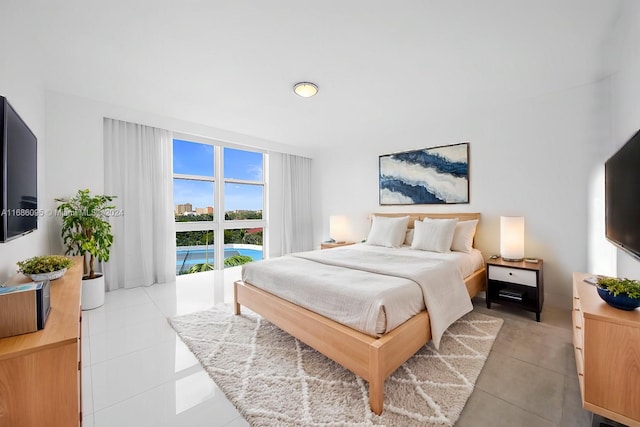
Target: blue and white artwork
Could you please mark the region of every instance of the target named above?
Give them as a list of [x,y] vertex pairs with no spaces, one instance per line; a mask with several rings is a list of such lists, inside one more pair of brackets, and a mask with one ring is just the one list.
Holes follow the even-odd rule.
[[469,203],[469,143],[463,143],[452,145],[436,147],[413,151],[384,155],[379,157],[379,195],[380,205],[439,204]]

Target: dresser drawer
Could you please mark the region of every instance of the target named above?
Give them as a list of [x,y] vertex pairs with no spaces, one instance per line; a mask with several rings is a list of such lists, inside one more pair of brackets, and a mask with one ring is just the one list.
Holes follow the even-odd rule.
[[573,323],[574,329],[578,329],[582,330],[583,326],[583,319],[582,312],[578,309],[574,309],[572,312]]
[[585,397],[584,390],[584,358],[582,350],[574,349],[574,353],[576,362],[577,371],[581,395],[583,406],[584,404],[584,395]]
[[524,285],[533,287],[537,286],[536,271],[490,265],[488,275],[490,280],[494,280]]

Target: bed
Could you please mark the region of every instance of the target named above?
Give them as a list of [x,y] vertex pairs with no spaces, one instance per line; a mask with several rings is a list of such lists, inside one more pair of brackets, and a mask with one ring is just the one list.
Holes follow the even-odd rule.
[[[371,410],[377,414],[382,414],[384,397],[384,380],[424,345],[432,339],[432,333],[429,313],[426,309],[421,311],[391,330],[378,336],[363,332],[337,322],[258,287],[247,281],[236,281],[234,285],[234,311],[237,316],[241,313],[241,305],[249,308],[285,331],[369,382],[369,396]],[[415,221],[421,221],[425,218],[441,219],[446,218],[456,218],[460,221],[479,220],[480,214],[474,213],[440,214],[396,213],[392,214],[374,214],[383,217],[400,217],[409,216],[408,227],[412,228]],[[486,278],[485,265],[481,266],[464,278],[467,293],[471,297],[484,290]]]

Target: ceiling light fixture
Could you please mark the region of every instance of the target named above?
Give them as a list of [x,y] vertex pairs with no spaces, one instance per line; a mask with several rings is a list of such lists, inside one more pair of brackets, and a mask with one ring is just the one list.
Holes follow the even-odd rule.
[[302,97],[311,97],[315,95],[318,91],[318,86],[313,83],[309,82],[299,82],[294,85],[294,92],[298,95]]

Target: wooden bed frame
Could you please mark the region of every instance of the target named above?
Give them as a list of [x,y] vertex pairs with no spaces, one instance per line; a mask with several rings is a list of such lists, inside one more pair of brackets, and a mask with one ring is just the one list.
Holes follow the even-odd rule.
[[[242,305],[254,311],[283,330],[369,382],[369,394],[371,410],[378,415],[382,414],[384,395],[384,380],[422,347],[431,340],[431,331],[428,311],[424,311],[414,316],[398,327],[378,338],[374,338],[315,313],[276,296],[245,282],[237,281],[234,285],[234,313],[240,315]],[[480,219],[480,213],[432,214],[407,213],[409,214],[374,214],[380,216],[410,216],[410,228],[413,228],[413,221],[426,218],[457,218],[461,220]],[[486,269],[482,267],[464,280],[471,298],[485,289]]]

